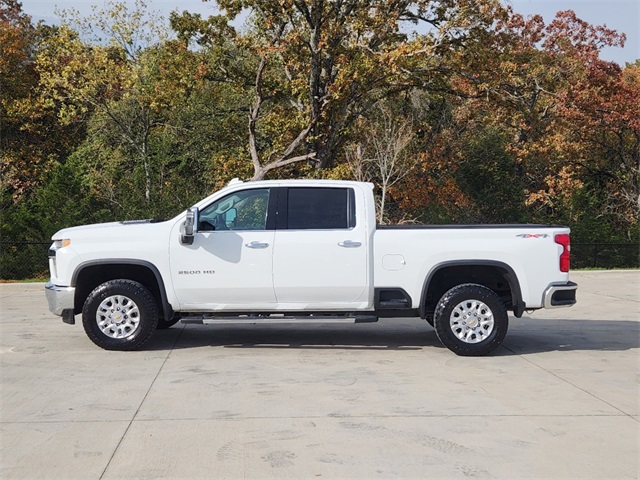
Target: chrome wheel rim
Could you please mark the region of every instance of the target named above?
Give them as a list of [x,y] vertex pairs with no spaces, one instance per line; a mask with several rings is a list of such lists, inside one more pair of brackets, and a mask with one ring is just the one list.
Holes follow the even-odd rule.
[[128,297],[121,295],[113,295],[103,300],[98,307],[96,314],[96,322],[102,333],[111,338],[118,339],[127,338],[134,334],[139,325],[140,319],[140,314],[139,309],[135,302]]
[[489,307],[481,301],[473,299],[469,299],[459,303],[454,307],[450,317],[450,326],[452,331],[457,338],[463,342],[472,344],[479,343],[488,338],[494,329],[495,323],[493,313]]

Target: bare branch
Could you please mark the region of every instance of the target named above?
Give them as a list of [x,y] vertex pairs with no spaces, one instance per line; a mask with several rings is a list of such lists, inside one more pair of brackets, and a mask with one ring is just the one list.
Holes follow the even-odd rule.
[[249,143],[251,159],[256,173],[261,170],[261,165],[257,147],[256,134],[256,125],[263,99],[262,98],[262,79],[264,70],[267,64],[267,59],[265,55],[261,59],[256,75],[255,85],[256,95],[256,101],[249,115]]
[[315,158],[316,154],[315,152],[311,152],[306,154],[286,159],[279,160],[275,162],[265,165],[266,172],[273,169],[278,168],[298,162],[307,160],[311,160]]

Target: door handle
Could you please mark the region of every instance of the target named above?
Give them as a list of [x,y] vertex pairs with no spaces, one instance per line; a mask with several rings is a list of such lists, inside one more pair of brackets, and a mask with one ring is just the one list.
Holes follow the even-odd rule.
[[264,243],[256,241],[253,241],[250,243],[245,244],[246,247],[254,249],[263,249],[268,247],[269,245],[268,243]]
[[349,240],[344,240],[346,241],[339,242],[338,245],[345,248],[354,248],[359,247],[363,244],[360,242],[356,242]]

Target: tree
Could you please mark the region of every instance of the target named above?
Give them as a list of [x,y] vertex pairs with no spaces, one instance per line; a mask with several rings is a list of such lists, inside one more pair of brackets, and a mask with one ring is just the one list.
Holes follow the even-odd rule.
[[15,112],[17,103],[27,96],[37,79],[30,67],[31,59],[35,41],[35,29],[31,23],[31,18],[23,13],[19,2],[12,0],[0,0],[0,91],[3,95],[0,99],[0,137],[2,165],[2,188],[11,198],[19,196],[30,187],[28,178],[32,175],[23,175],[21,172],[30,170],[24,159],[26,152],[20,147],[21,119]]
[[346,152],[346,157],[354,177],[359,181],[374,182],[380,189],[378,197],[377,220],[380,224],[386,223],[385,207],[389,190],[401,181],[410,173],[416,162],[415,158],[409,150],[414,134],[410,118],[401,118],[387,106],[377,106],[367,120],[363,119],[358,124],[361,140],[347,147]]
[[[248,114],[249,150],[256,179],[262,178],[271,170],[295,163],[312,161],[320,167],[331,167],[335,162],[351,126],[380,99],[395,92],[406,91],[416,86],[423,88],[442,88],[442,53],[463,48],[470,37],[490,26],[501,7],[498,1],[444,0],[439,1],[351,0],[329,2],[322,0],[253,0],[249,1],[224,0],[217,2],[226,12],[225,16],[206,20],[187,14],[172,17],[172,24],[181,38],[197,39],[201,44],[214,44],[219,41],[221,25],[235,17],[243,8],[251,11],[253,29],[246,35],[235,35],[234,42],[250,53],[254,67],[252,84],[253,95]],[[427,24],[430,28],[425,34],[409,37],[401,28],[408,22]],[[248,78],[242,75],[235,80],[246,86]],[[280,128],[271,128],[275,122]]]
[[589,202],[591,215],[596,214],[627,229],[637,225],[637,159],[637,149],[634,116],[635,107],[631,99],[638,96],[634,89],[633,74],[625,76],[617,65],[598,58],[602,46],[624,45],[625,36],[602,26],[593,26],[581,20],[571,11],[558,12],[556,19],[546,25],[540,16],[525,18],[509,10],[508,15],[498,18],[494,29],[479,35],[462,55],[451,57],[451,82],[461,100],[454,110],[460,132],[472,129],[479,125],[497,132],[504,140],[506,153],[515,160],[516,175],[522,179],[527,192],[526,207],[532,220],[568,222],[574,224],[586,217],[574,201],[588,194],[599,198],[603,192],[610,191],[593,212],[593,202]]
[[632,229],[637,229],[638,193],[638,149],[640,134],[637,108],[632,99],[640,97],[640,83],[632,65],[624,71],[616,64],[599,59],[599,51],[604,46],[623,46],[625,41],[625,36],[603,26],[593,26],[578,18],[573,11],[558,12],[556,19],[543,29],[542,50],[548,57],[551,68],[561,80],[553,90],[555,120],[553,126],[554,134],[547,135],[547,142],[562,154],[563,162],[555,175],[546,175],[545,180],[547,187],[531,194],[530,202],[552,207],[557,203],[564,208],[572,208],[568,199],[581,190],[596,198],[606,193],[596,212],[590,211],[587,215],[597,215],[601,220],[623,228],[630,236]]
[[74,144],[70,130],[58,125],[55,111],[44,107],[33,94],[40,80],[34,66],[34,58],[40,48],[42,43],[54,30],[41,24],[34,26],[29,16],[23,13],[19,2],[12,0],[0,0],[0,7],[0,106],[0,167],[2,187],[2,209],[7,208],[24,196],[33,193],[41,183],[43,177],[68,151]]
[[25,14],[22,10],[21,4],[15,0],[0,0],[0,46],[2,54],[0,58],[0,87],[3,93],[1,104],[5,112],[8,98],[24,97],[34,82],[33,76],[26,75],[30,63],[35,42],[36,29],[31,22],[31,17]]
[[592,62],[584,79],[571,85],[563,97],[562,112],[566,119],[568,140],[575,146],[576,155],[571,161],[580,172],[580,176],[586,188],[595,194],[599,191],[606,193],[598,213],[600,217],[608,217],[612,223],[629,231],[638,226],[640,182],[640,120],[637,110],[638,105],[631,100],[640,98],[640,61],[622,70],[604,62]]
[[[95,114],[116,128],[123,143],[127,145],[128,153],[135,159],[134,166],[140,165],[144,172],[144,199],[147,204],[151,202],[152,179],[152,159],[149,149],[149,137],[152,130],[162,124],[162,108],[166,99],[164,91],[155,82],[161,59],[161,50],[155,47],[165,38],[164,30],[155,17],[147,17],[144,1],[138,0],[133,11],[129,11],[124,3],[109,3],[106,11],[97,11],[81,20],[74,11],[65,13],[66,23],[58,29],[57,34],[48,38],[36,61],[43,99],[50,104],[60,103],[59,117],[62,124],[69,124],[80,120],[86,115]],[[107,36],[108,44],[85,44],[79,34],[69,26],[73,22],[85,36],[103,34]]]

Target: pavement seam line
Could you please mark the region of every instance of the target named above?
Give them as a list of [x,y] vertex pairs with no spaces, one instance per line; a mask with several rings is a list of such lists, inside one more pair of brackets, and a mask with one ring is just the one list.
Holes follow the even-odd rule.
[[640,423],[640,420],[634,417],[635,416],[624,411],[618,407],[583,388],[575,384],[570,381],[532,361],[508,347],[503,344],[502,346],[525,361],[549,374],[594,398],[616,410],[626,417],[628,417],[637,422]]
[[[615,414],[456,414],[441,414],[371,415],[351,415],[345,416],[323,415],[279,416],[256,416],[234,417],[206,417],[144,418],[134,420],[138,422],[204,421],[225,421],[266,420],[282,420],[291,419],[295,420],[314,419],[331,419],[342,420],[374,418],[378,419],[407,418],[527,418],[531,417],[540,418],[618,418],[631,416],[625,413]],[[80,424],[103,423],[121,423],[126,420],[82,420],[78,421],[58,420],[50,420],[48,421],[12,421],[0,422],[0,425],[27,425],[50,424]]]
[[185,328],[184,323],[180,332],[177,336],[173,344],[169,350],[162,364],[158,370],[144,396],[131,419],[108,461],[105,467],[99,477],[99,480],[103,478],[118,450],[140,410],[166,363],[174,349]]

